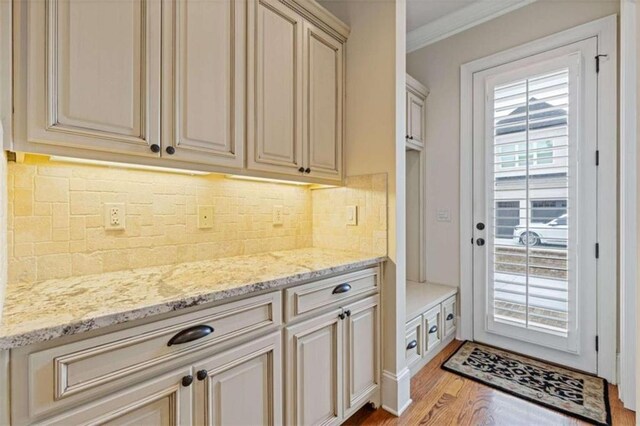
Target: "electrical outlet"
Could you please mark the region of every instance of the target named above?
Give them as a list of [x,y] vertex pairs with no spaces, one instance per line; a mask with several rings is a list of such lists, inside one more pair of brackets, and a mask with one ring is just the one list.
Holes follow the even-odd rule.
[[209,229],[213,228],[213,206],[198,206],[198,229]]
[[357,208],[356,204],[351,206],[347,206],[346,209],[346,224],[350,226],[356,226],[357,224]]
[[284,220],[283,215],[283,206],[281,205],[274,205],[273,208],[273,225],[283,225]]
[[106,230],[125,230],[125,219],[126,215],[124,203],[106,203],[104,207],[105,207],[104,224]]

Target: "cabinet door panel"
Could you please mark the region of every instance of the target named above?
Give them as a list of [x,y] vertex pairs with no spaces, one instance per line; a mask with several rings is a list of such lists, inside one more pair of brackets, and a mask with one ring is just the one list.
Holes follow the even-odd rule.
[[[18,109],[25,107],[27,112],[26,137],[29,141],[105,151],[154,155],[149,149],[149,144],[160,144],[159,114],[160,74],[160,2],[137,0],[110,1],[49,0],[19,5],[27,21],[26,40],[16,36],[17,48],[27,45],[26,70],[26,88],[17,82]],[[18,73],[23,74],[25,62],[17,61]],[[22,122],[18,120],[17,133],[21,133]],[[22,101],[24,94],[27,98],[26,108]]]
[[197,381],[196,402],[196,423],[211,425],[276,425],[282,423],[282,386],[281,333],[278,332],[214,356],[195,366],[195,371],[207,371],[206,379]]
[[290,174],[299,174],[298,169],[302,164],[302,31],[303,19],[276,0],[260,0],[256,2],[250,2],[249,26],[254,32],[249,42],[249,133],[248,144],[249,148],[248,167],[255,169]]
[[62,415],[43,421],[49,425],[92,424],[115,425],[184,425],[192,423],[192,396],[191,387],[186,387],[181,384],[182,377],[192,374],[192,370],[186,367],[142,383],[93,402],[68,411]]
[[345,418],[351,414],[351,410],[372,392],[378,384],[379,371],[378,346],[379,339],[378,296],[375,296],[344,308],[350,313],[346,320],[344,337],[346,350],[345,367]]
[[428,311],[424,315],[424,321],[425,325],[424,329],[426,334],[424,352],[427,353],[431,351],[440,344],[443,334],[441,324],[442,324],[441,317],[440,305],[438,305]]
[[408,134],[411,143],[421,146],[424,144],[425,121],[424,119],[425,109],[424,111],[425,105],[424,100],[410,92],[407,95],[407,113],[409,120]]
[[342,150],[343,62],[343,47],[341,43],[320,29],[309,23],[305,22],[304,39],[305,60],[304,67],[305,72],[304,87],[309,88],[305,91],[304,144],[306,165],[311,171],[310,175],[323,178],[341,180]]
[[243,159],[245,65],[246,1],[240,0],[214,1],[183,0],[172,2],[163,30],[166,35],[165,56],[168,61],[165,67],[165,80],[169,85],[165,90],[165,122],[171,127],[168,132],[174,136],[167,142],[176,148],[172,158],[180,160],[241,168]]
[[305,425],[330,424],[339,423],[342,418],[341,398],[342,394],[342,325],[343,321],[339,319],[337,311],[302,323],[287,329],[287,372],[288,376],[287,393],[287,424]]

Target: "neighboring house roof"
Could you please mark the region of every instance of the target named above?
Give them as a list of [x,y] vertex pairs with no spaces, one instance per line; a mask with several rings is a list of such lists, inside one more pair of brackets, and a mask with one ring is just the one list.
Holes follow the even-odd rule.
[[[559,126],[565,126],[567,123],[567,114],[565,110],[559,108],[553,109],[554,106],[546,102],[543,102],[529,106],[529,130],[535,130]],[[526,118],[527,106],[523,106],[517,108],[506,117],[498,122],[496,126],[501,126],[512,123],[514,125],[498,128],[495,135],[503,135],[526,131]],[[534,102],[538,100],[533,96],[528,102]]]

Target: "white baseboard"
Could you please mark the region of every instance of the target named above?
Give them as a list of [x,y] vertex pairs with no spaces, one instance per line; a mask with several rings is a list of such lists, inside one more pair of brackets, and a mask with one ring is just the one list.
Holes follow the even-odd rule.
[[412,402],[410,395],[410,384],[411,374],[409,369],[405,367],[398,375],[385,370],[382,374],[382,408],[386,411],[396,416],[400,416],[408,407]]

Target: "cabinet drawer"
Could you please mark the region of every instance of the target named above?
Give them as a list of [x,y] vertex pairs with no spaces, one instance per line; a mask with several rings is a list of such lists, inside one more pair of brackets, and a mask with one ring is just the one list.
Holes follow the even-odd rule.
[[456,330],[456,296],[453,296],[443,302],[442,303],[442,316],[444,324],[444,337],[447,337]]
[[[281,324],[281,292],[273,292],[118,331],[57,346],[46,344],[30,346],[12,351],[12,382],[18,384],[11,389],[14,400],[26,403],[15,404],[13,417],[17,424],[38,419],[51,412],[67,408],[85,400],[125,387],[171,362],[184,362],[187,356],[198,350],[222,343],[255,331],[271,329]],[[213,331],[201,338],[183,343],[170,341],[182,331],[196,328],[210,327]]]
[[360,271],[318,281],[285,290],[286,311],[286,321],[290,321],[306,314],[333,306],[336,302],[340,302],[347,299],[372,293],[377,291],[379,287],[379,268],[373,268]]
[[406,353],[405,357],[407,366],[411,366],[415,362],[420,360],[422,355],[423,340],[421,335],[422,325],[422,316],[420,316],[407,323],[406,327],[405,342]]
[[424,349],[426,353],[432,350],[440,343],[442,335],[441,328],[441,314],[440,305],[439,305],[427,311],[424,315],[424,322],[425,344]]

